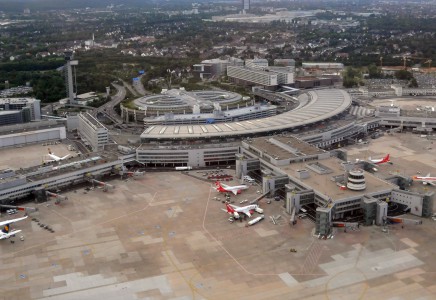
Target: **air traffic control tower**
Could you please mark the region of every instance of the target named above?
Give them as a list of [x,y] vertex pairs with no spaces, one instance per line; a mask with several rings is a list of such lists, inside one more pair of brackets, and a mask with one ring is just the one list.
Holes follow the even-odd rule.
[[71,51],[67,51],[65,52],[64,52],[66,64],[65,67],[66,67],[65,72],[66,90],[69,104],[77,104],[76,98],[77,90],[77,86],[75,89],[75,79],[73,79],[73,66],[77,66],[78,64],[78,60],[74,60],[73,57],[73,52]]

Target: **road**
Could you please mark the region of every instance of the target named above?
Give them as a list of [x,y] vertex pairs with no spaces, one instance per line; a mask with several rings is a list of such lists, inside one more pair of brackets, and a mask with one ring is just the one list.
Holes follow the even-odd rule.
[[142,76],[144,75],[141,75],[138,81],[134,81],[133,83],[133,87],[139,95],[143,96],[149,94],[151,94],[150,93],[146,91],[143,85],[142,80]]
[[102,114],[112,121],[117,124],[119,124],[123,123],[123,121],[119,115],[114,111],[114,107],[126,98],[126,89],[124,86],[113,83],[111,84],[117,89],[117,93],[113,96],[112,96],[110,101],[99,107],[95,109],[94,110],[92,114],[96,117],[98,114]]

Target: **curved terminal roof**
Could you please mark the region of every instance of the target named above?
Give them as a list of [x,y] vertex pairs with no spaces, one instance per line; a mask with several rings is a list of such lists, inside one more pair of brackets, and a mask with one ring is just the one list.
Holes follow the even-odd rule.
[[164,92],[158,95],[146,96],[134,100],[134,103],[138,106],[144,108],[157,110],[165,108],[166,109],[184,109],[191,108],[195,105],[198,105],[202,108],[213,108],[213,103],[218,103],[222,105],[236,103],[242,100],[242,96],[236,93],[225,91],[209,90],[211,91],[193,91],[189,92],[184,90],[172,89]]
[[346,92],[339,89],[324,89],[322,90],[313,90],[299,96],[300,106],[293,110],[274,116],[260,119],[237,122],[231,122],[214,124],[194,125],[158,125],[148,127],[141,135],[141,139],[197,139],[215,137],[225,137],[249,135],[291,129],[296,127],[308,125],[328,119],[341,113],[347,109],[351,104],[351,96]]

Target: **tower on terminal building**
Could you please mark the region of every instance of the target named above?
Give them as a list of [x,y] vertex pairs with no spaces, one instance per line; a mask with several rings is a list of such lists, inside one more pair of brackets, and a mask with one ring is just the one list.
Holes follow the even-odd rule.
[[[76,98],[77,92],[77,87],[75,77],[75,70],[74,66],[78,66],[78,60],[74,60],[73,57],[73,52],[71,51],[66,51],[65,53],[64,51],[66,64],[65,67],[65,72],[66,90],[69,104],[77,104]],[[74,73],[74,77],[73,79],[73,75]]]

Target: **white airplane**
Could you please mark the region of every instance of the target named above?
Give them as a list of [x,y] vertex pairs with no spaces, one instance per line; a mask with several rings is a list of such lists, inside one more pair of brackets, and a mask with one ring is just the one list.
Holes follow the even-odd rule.
[[425,185],[431,185],[436,186],[436,177],[431,177],[429,172],[426,176],[412,176],[412,179],[416,181],[420,181]]
[[372,163],[377,164],[381,164],[385,163],[390,162],[390,154],[387,154],[385,157],[377,159],[371,159],[371,157],[369,157],[369,159]]
[[46,160],[46,162],[59,161],[63,160],[70,156],[70,154],[67,154],[67,155],[63,157],[59,157],[57,156],[52,152],[51,151],[49,147],[48,149],[48,155],[51,159],[50,160]]
[[125,173],[128,175],[126,176],[131,177],[135,177],[133,178],[144,176],[145,172],[141,171],[129,171]]
[[8,238],[22,231],[20,230],[16,230],[10,231],[10,224],[23,220],[27,218],[27,215],[26,217],[18,218],[0,222],[0,227],[3,226],[5,227],[0,231],[0,240]]
[[231,192],[235,195],[240,194],[242,190],[244,190],[248,189],[248,186],[246,185],[232,186],[228,186],[224,184],[222,184],[218,181],[215,182],[216,188],[216,190],[219,192]]
[[259,213],[263,213],[263,209],[261,209],[258,205],[254,204],[242,207],[240,207],[226,203],[226,210],[222,209],[225,211],[236,219],[239,219],[240,215],[238,214],[242,213],[249,217],[249,219],[254,212],[255,211]]

